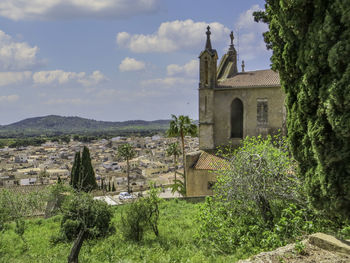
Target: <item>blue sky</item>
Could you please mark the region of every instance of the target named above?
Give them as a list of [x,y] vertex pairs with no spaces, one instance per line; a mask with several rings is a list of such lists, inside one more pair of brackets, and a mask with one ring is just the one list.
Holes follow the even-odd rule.
[[25,118],[53,114],[68,116],[78,116],[100,120],[118,121],[139,119],[150,120],[170,118],[171,114],[184,114],[198,120],[198,56],[204,47],[206,26],[211,25],[213,47],[218,51],[219,58],[228,50],[230,29],[235,32],[235,46],[239,53],[239,64],[245,59],[246,71],[269,68],[271,52],[266,50],[262,35],[267,29],[266,25],[254,23],[251,13],[264,7],[264,1],[256,0],[235,1],[229,0],[52,0],[1,0],[0,5],[0,125],[11,123]]

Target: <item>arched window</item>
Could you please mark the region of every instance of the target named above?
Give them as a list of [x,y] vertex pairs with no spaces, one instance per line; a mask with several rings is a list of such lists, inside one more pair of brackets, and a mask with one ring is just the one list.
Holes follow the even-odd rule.
[[204,79],[206,86],[208,83],[208,76],[209,72],[208,67],[208,61],[206,58],[204,61]]
[[243,104],[241,100],[237,98],[235,99],[234,99],[231,105],[231,138],[243,138]]

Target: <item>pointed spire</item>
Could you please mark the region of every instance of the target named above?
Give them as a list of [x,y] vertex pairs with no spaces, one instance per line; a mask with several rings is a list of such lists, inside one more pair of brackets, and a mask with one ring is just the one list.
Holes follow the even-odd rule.
[[208,24],[206,35],[207,35],[207,39],[205,49],[212,50],[211,42],[210,37],[211,33],[210,31],[210,27]]

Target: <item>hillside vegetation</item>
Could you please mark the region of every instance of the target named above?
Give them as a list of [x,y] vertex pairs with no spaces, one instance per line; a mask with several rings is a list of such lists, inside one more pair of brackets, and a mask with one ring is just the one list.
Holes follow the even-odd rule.
[[9,137],[38,136],[43,135],[48,136],[68,134],[83,134],[87,135],[104,134],[122,134],[140,132],[150,132],[165,131],[169,125],[169,120],[159,120],[151,121],[135,120],[120,122],[115,122],[99,121],[78,117],[66,117],[54,115],[30,118],[12,124],[0,126],[0,137],[5,138]]
[[[200,204],[193,204],[182,201],[163,201],[160,206],[159,229],[160,236],[156,237],[153,233],[146,233],[143,240],[139,242],[124,240],[121,229],[121,213],[127,209],[129,205],[114,207],[114,216],[111,222],[115,228],[115,233],[111,234],[107,237],[94,240],[87,241],[83,246],[79,256],[79,262],[197,262],[233,262],[236,258],[232,255],[229,256],[216,253],[205,244],[199,244],[196,234],[196,221],[197,215],[200,209]],[[50,219],[37,219],[27,220],[26,224],[26,228],[23,239],[15,233],[15,223],[11,224],[8,228],[0,234],[0,262],[9,262],[13,263],[26,262],[66,262],[72,245],[72,242],[63,242],[55,243],[53,237],[59,235],[61,216],[57,216]]]

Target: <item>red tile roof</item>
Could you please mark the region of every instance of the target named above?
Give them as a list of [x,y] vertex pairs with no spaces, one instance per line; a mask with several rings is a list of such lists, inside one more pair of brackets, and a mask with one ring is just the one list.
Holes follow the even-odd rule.
[[257,71],[241,72],[230,78],[220,81],[219,80],[218,86],[224,88],[229,88],[234,87],[238,88],[243,87],[272,87],[276,86],[276,87],[280,86],[280,82],[279,73],[272,70],[259,70]]
[[217,156],[213,155],[203,151],[200,156],[198,160],[194,166],[194,169],[201,170],[218,170],[225,169],[229,168],[229,162],[226,160]]

